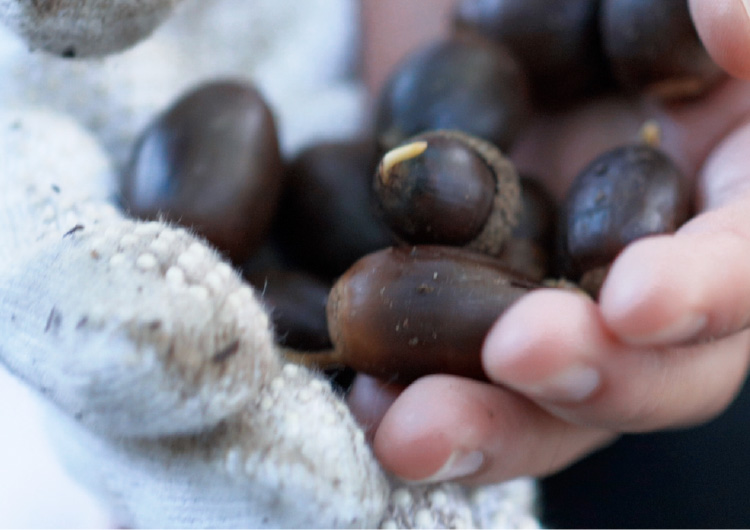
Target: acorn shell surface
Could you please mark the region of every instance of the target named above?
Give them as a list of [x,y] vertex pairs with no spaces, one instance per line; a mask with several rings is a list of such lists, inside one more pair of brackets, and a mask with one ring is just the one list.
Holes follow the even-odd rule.
[[330,288],[329,284],[313,276],[300,271],[290,270],[275,269],[252,272],[245,277],[256,290],[259,298],[271,318],[276,342],[281,346],[306,351],[315,351],[331,348],[326,319],[326,306]]
[[391,381],[408,382],[429,373],[447,373],[485,380],[481,362],[481,349],[486,335],[492,325],[509,306],[534,286],[510,272],[497,261],[484,255],[453,247],[433,246],[391,248],[368,255],[360,260],[338,280],[331,292],[327,309],[330,335],[338,356],[342,362],[359,371]]
[[600,11],[600,28],[604,52],[616,81],[624,88],[634,91],[645,91],[665,100],[672,100],[696,97],[708,89],[725,76],[721,68],[715,64],[703,46],[692,21],[687,0],[602,0]]
[[672,160],[657,148],[639,144],[618,147],[601,155],[592,162],[576,177],[567,197],[566,204],[564,233],[567,258],[578,274],[597,267],[608,265],[627,244],[644,236],[674,232],[688,217],[690,209],[687,181]]
[[415,52],[399,65],[382,90],[376,110],[376,134],[382,149],[389,150],[414,135],[433,129],[457,129],[492,142],[504,151],[508,149],[526,122],[530,108],[526,76],[516,60],[505,48],[483,39],[456,38],[430,45]]
[[277,234],[283,250],[299,266],[324,278],[334,278],[340,275],[360,257],[393,244],[395,240],[383,220],[376,214],[372,189],[372,179],[378,162],[375,142],[368,140],[354,140],[312,144],[298,155],[287,170],[286,185],[279,209]]
[[505,46],[515,55],[530,78],[532,91],[536,101],[548,107],[558,108],[595,92],[608,84],[609,78],[601,48],[598,27],[598,14],[599,0],[459,0],[456,5],[454,15],[455,30],[477,32]]
[[141,135],[129,164],[121,178],[122,200],[129,213],[139,218],[168,220],[190,227],[238,264],[250,255],[267,235],[281,193],[283,172],[274,118],[260,93],[250,85],[233,81],[217,81],[202,85],[185,94],[151,124]]

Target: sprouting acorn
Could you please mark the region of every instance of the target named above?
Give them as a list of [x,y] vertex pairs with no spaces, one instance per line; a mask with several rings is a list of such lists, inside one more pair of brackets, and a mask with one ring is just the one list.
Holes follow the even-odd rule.
[[493,255],[498,255],[518,220],[521,208],[519,178],[512,163],[491,143],[457,130],[435,130],[415,136],[385,154],[376,171],[374,186],[378,209],[386,223],[400,240],[409,244],[431,244],[463,246]]

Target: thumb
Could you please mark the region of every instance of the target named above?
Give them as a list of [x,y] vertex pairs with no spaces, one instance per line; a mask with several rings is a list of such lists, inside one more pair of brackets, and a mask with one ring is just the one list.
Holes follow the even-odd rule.
[[744,79],[750,79],[750,26],[750,0],[689,0],[690,10],[698,33],[704,45],[714,61],[727,71],[732,76]]

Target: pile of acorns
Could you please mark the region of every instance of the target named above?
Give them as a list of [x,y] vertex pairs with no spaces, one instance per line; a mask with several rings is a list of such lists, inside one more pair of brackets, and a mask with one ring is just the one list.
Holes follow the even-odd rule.
[[690,216],[686,182],[673,162],[651,142],[633,143],[602,154],[579,174],[560,208],[534,178],[520,177],[505,154],[535,108],[563,108],[606,90],[648,92],[662,98],[696,97],[718,81],[722,74],[703,49],[690,19],[686,0],[461,0],[456,7],[453,37],[412,53],[393,73],[375,108],[375,127],[369,139],[312,145],[287,165],[280,156],[272,113],[255,88],[238,82],[219,81],[200,86],[173,104],[144,131],[122,180],[123,206],[139,218],[165,218],[191,227],[231,259],[260,294],[273,320],[277,342],[288,351],[289,358],[314,366],[344,366],[392,381],[408,382],[424,374],[442,372],[483,379],[479,352],[489,327],[512,302],[550,277],[580,283],[594,296],[610,262],[625,245],[642,236],[673,231]]

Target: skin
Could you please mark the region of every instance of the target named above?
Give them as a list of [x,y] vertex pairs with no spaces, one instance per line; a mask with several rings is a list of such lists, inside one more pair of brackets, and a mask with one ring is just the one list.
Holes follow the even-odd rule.
[[360,0],[361,12],[361,33],[364,44],[362,63],[362,76],[372,96],[376,95],[397,63],[405,57],[411,50],[419,47],[442,35],[447,35],[450,30],[450,14],[454,0],[410,0],[406,3],[402,0]]
[[[750,82],[750,26],[750,12],[741,0],[690,0],[690,8],[699,33],[712,58],[733,76],[697,100],[666,106],[654,100],[601,99],[556,116],[537,115],[510,154],[521,170],[543,177],[558,196],[562,196],[576,172],[603,150],[634,139],[645,119],[655,119],[662,128],[662,148],[676,160],[693,182],[698,214],[673,235],[652,237],[633,243],[617,258],[605,283],[598,304],[578,294],[544,289],[525,296],[494,325],[483,346],[483,364],[492,384],[439,375],[422,378],[404,389],[359,376],[350,398],[351,408],[368,428],[376,454],[385,467],[403,478],[420,482],[456,478],[471,484],[486,483],[525,475],[542,476],[563,468],[625,432],[641,432],[698,424],[717,416],[732,402],[747,374],[750,356],[750,276],[746,272],[750,256],[750,170],[745,159],[750,146]],[[389,71],[398,35],[388,38],[389,55],[381,57],[376,46],[365,45],[365,71]],[[373,9],[394,10],[398,1],[364,0],[365,36],[388,30],[372,13]],[[445,25],[413,13],[398,16],[400,25],[409,15],[424,39],[445,33]],[[450,2],[437,2],[441,17],[450,12]],[[461,462],[460,456],[470,455],[461,467],[451,469],[446,462]],[[375,94],[383,77],[368,77]],[[477,450],[483,457],[477,470]]]

